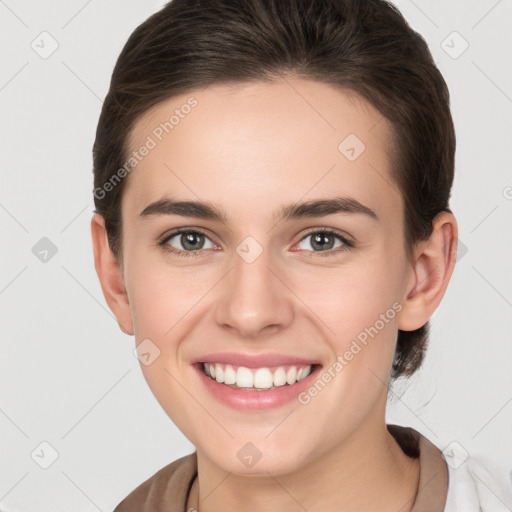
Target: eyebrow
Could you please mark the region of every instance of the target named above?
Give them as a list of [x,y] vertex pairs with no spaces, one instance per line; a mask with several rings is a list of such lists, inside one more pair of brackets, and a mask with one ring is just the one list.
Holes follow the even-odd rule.
[[[378,222],[379,219],[375,211],[352,198],[346,197],[336,197],[297,203],[285,204],[273,217],[275,223],[286,220],[304,218],[317,217],[339,213],[362,214]],[[145,207],[139,215],[140,220],[154,216],[176,215],[216,221],[228,225],[227,215],[220,207],[207,201],[183,201],[170,198],[165,198],[154,202]]]

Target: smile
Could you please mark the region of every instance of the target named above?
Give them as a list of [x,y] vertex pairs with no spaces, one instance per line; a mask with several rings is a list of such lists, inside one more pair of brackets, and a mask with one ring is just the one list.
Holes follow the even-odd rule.
[[312,365],[290,365],[274,367],[249,368],[242,366],[236,366],[228,364],[216,363],[203,363],[203,368],[204,374],[219,383],[230,387],[234,389],[259,391],[275,389],[282,386],[291,386],[310,375],[312,369]]
[[209,361],[197,362],[193,364],[200,381],[207,392],[219,402],[231,408],[247,412],[269,410],[295,403],[300,407],[298,397],[304,390],[308,388],[321,370],[322,365],[317,363],[303,361],[289,361],[293,358],[273,357],[248,358],[241,356],[233,355],[222,358],[230,361],[218,362],[220,358],[208,357]]

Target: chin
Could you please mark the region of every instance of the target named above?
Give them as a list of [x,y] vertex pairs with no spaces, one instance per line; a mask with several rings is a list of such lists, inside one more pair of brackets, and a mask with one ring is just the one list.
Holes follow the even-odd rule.
[[305,463],[305,459],[298,454],[294,454],[291,447],[283,446],[279,449],[274,447],[262,447],[261,444],[249,442],[244,443],[236,442],[237,445],[220,451],[218,446],[211,447],[211,450],[202,450],[198,449],[198,453],[202,452],[217,466],[225,471],[241,476],[277,476],[292,473]]

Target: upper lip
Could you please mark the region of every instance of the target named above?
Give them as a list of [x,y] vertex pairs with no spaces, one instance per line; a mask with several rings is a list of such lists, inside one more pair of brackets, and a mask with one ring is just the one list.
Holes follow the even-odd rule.
[[313,360],[282,354],[249,354],[226,352],[220,352],[206,355],[196,358],[192,364],[205,363],[222,363],[251,368],[271,367],[289,365],[305,366],[310,365],[320,364],[319,360]]

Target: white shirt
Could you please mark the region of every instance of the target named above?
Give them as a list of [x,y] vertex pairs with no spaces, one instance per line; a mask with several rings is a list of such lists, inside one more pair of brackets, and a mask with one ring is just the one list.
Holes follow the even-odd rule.
[[388,428],[407,455],[420,458],[420,477],[417,497],[411,512],[512,512],[512,481],[505,484],[500,483],[498,478],[489,471],[482,462],[469,456],[468,452],[456,441],[452,442],[442,451],[424,436],[415,429],[388,424]]
[[461,464],[452,456],[443,454],[443,458],[447,462],[448,470],[448,490],[445,508],[443,512],[512,512],[512,482],[508,488],[501,485],[498,481],[482,463],[473,458],[469,457]]

